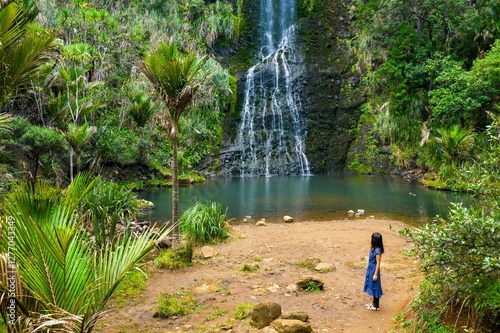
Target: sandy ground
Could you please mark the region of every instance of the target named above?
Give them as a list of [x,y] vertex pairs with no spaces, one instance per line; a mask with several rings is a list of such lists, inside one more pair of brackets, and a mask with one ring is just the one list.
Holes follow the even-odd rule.
[[[236,321],[231,314],[239,304],[246,303],[274,302],[280,304],[283,312],[302,311],[309,314],[309,322],[315,332],[399,332],[395,317],[403,312],[416,292],[418,283],[417,262],[402,256],[403,252],[412,246],[397,233],[407,225],[398,221],[362,219],[322,222],[270,223],[266,226],[257,227],[249,223],[233,226],[229,242],[212,246],[217,255],[207,260],[197,256],[192,267],[180,271],[156,270],[148,281],[146,289],[140,297],[131,300],[125,307],[111,311],[104,316],[100,325],[99,333],[136,332],[214,332],[222,330],[237,332],[257,332],[249,324],[248,320]],[[384,293],[380,303],[380,311],[368,311],[364,305],[372,300],[362,291],[371,235],[376,230],[384,237],[385,253],[382,258],[382,282]],[[199,302],[202,310],[198,313],[177,318],[159,319],[153,317],[159,294],[177,292],[182,290],[191,291]],[[324,282],[324,291],[320,293],[308,293],[304,291],[291,292],[286,288],[306,275],[314,275]],[[314,272],[296,264],[309,258],[336,265],[336,270],[326,273]],[[260,268],[255,272],[244,272],[240,269],[244,263],[250,264],[256,262]]]

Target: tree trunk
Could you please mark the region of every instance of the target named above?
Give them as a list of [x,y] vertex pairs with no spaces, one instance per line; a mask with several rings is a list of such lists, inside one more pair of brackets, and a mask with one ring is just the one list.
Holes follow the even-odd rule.
[[174,225],[173,234],[174,240],[179,240],[179,236],[180,236],[178,223],[179,219],[179,193],[178,170],[178,154],[177,150],[178,146],[177,138],[174,137],[172,141],[172,151],[173,149],[172,163],[171,168],[172,166],[172,222]]
[[73,167],[73,148],[70,148],[70,181],[72,182],[74,180]]

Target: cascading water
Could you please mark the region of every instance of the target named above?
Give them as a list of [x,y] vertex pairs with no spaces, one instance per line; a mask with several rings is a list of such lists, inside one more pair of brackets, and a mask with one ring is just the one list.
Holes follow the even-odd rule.
[[261,0],[260,49],[258,63],[251,67],[247,73],[245,87],[242,117],[237,136],[232,150],[239,152],[239,170],[240,176],[304,175],[310,175],[309,163],[305,153],[306,130],[300,115],[301,107],[299,95],[299,75],[303,71],[302,60],[295,47],[295,32],[296,0]]

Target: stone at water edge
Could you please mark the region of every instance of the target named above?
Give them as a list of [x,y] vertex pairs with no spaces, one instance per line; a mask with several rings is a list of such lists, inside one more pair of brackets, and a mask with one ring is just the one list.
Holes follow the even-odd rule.
[[350,210],[346,213],[349,215],[353,215],[356,213],[352,210]]
[[261,220],[257,222],[256,221],[255,226],[267,226],[266,222],[263,220]]
[[284,222],[288,222],[287,223],[293,222],[293,217],[289,216],[290,215],[285,215],[283,218]]
[[138,199],[136,200],[137,204],[137,208],[140,210],[147,210],[154,209],[155,207],[154,203],[150,201],[143,199]]

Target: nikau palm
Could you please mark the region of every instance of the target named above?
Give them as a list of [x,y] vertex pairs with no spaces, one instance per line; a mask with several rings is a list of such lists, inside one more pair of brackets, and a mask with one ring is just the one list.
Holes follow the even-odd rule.
[[19,3],[13,2],[4,7],[0,7],[0,108],[4,106],[13,97],[26,95],[31,86],[31,82],[41,67],[51,59],[56,46],[56,42],[55,35],[45,32],[34,32],[29,30],[28,26],[32,19],[28,12]]
[[178,168],[179,119],[193,101],[199,89],[203,84],[212,74],[212,72],[203,70],[206,60],[205,56],[198,57],[194,52],[186,55],[180,54],[176,47],[165,44],[161,44],[155,52],[147,56],[139,65],[140,71],[145,74],[158,94],[159,99],[163,101],[165,108],[157,114],[157,119],[161,127],[167,132],[167,136],[172,146],[172,152],[173,154],[171,163],[172,173],[172,223],[176,226],[173,233],[178,237],[178,231],[177,224],[179,217]]
[[[78,212],[83,197],[89,193],[97,181],[85,174],[79,174],[68,188],[63,191],[43,183],[39,184],[34,192],[22,186],[7,195],[5,206],[7,219],[2,219],[2,242],[0,242],[0,252],[7,254],[0,256],[0,288],[2,302],[0,312],[7,324],[8,332],[33,332],[44,327],[42,331],[87,333],[91,332],[117,286],[125,276],[155,245],[154,239],[165,236],[168,230],[159,235],[153,234],[153,229],[136,238],[125,236],[117,239],[113,246],[101,251],[95,247],[81,223]],[[16,307],[14,318],[10,317],[6,305],[13,303]],[[14,274],[16,278],[15,291],[10,290],[12,285],[8,279]],[[9,236],[15,235],[15,247],[8,243]],[[8,260],[15,257],[15,264]]]

